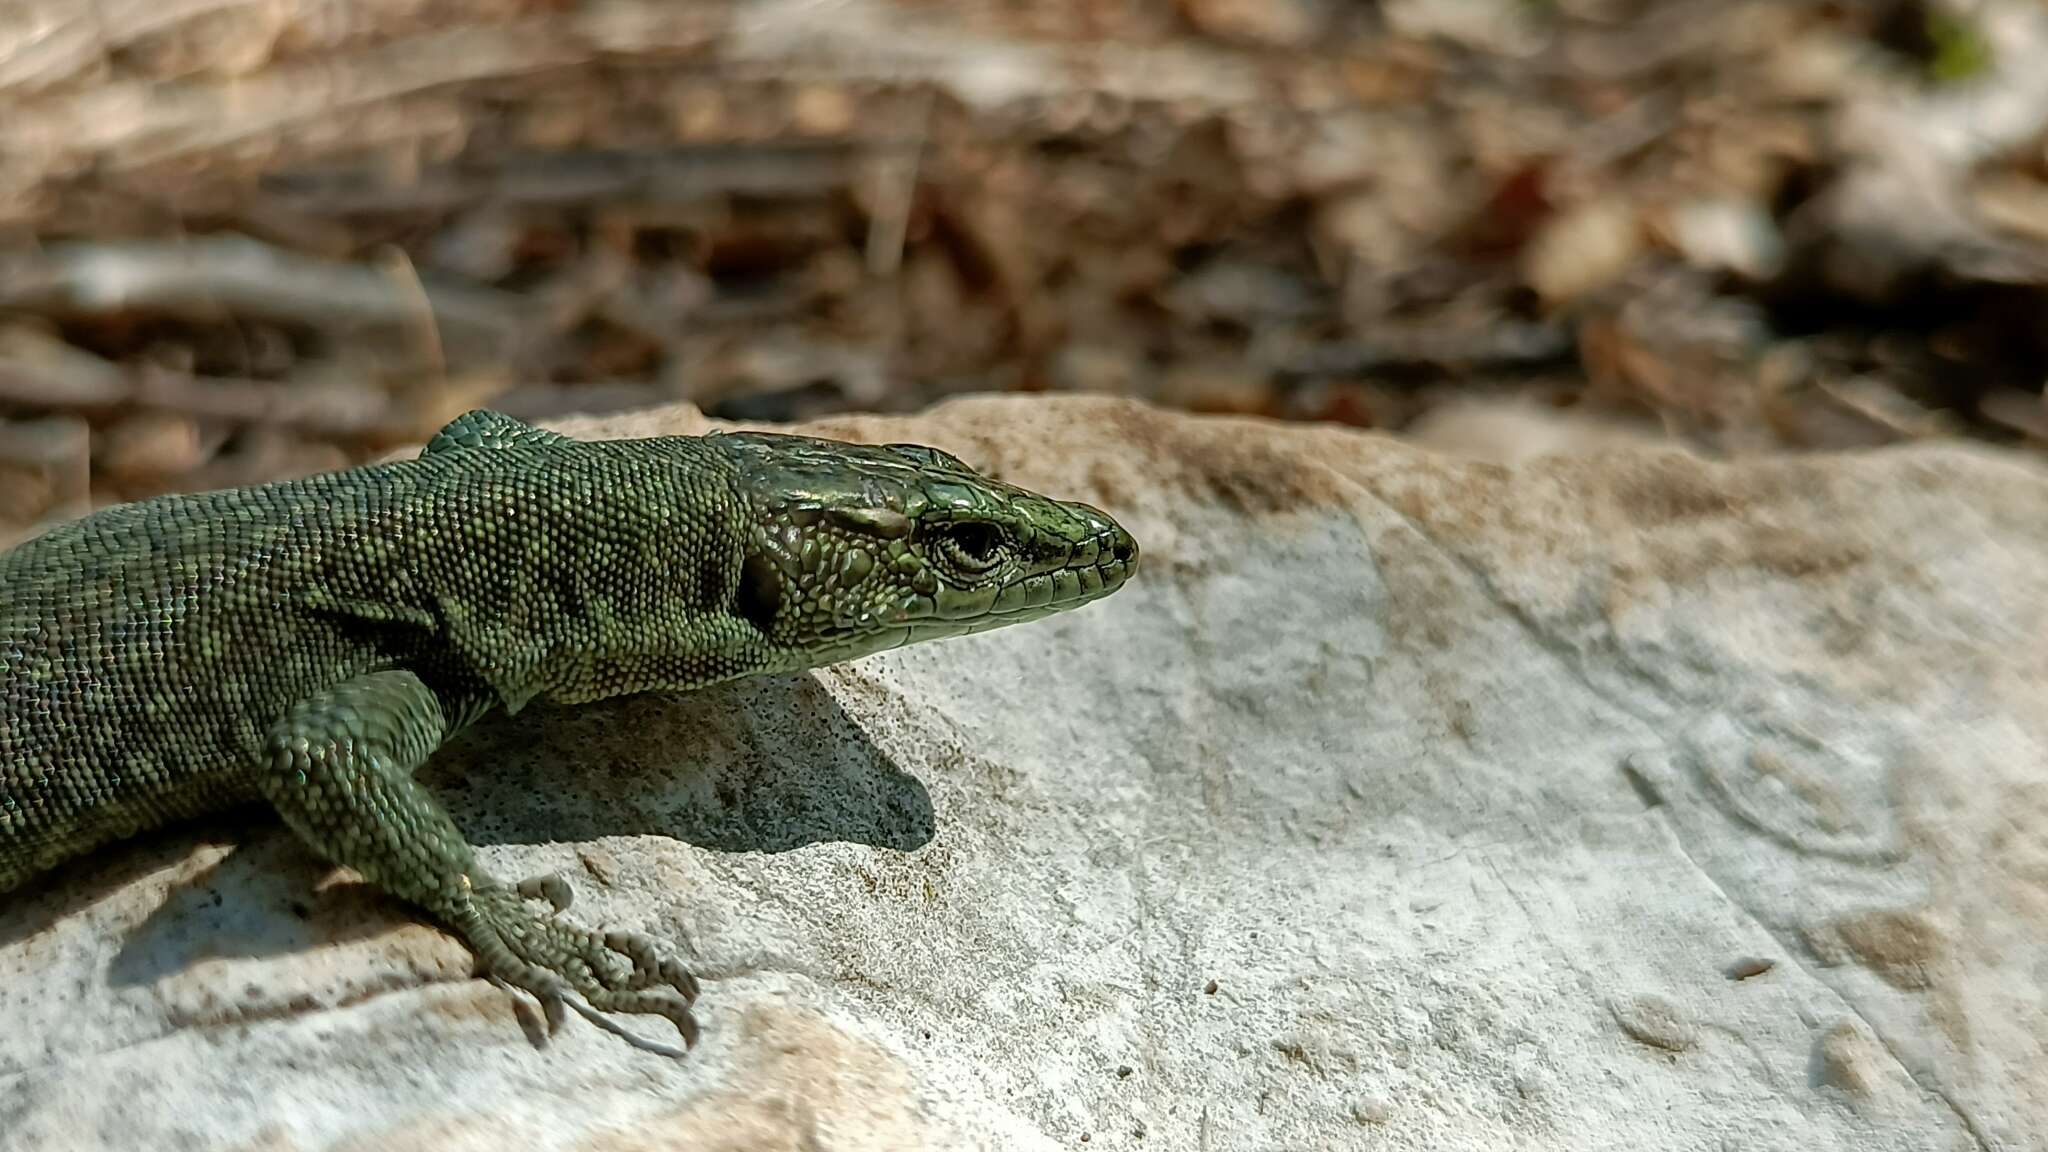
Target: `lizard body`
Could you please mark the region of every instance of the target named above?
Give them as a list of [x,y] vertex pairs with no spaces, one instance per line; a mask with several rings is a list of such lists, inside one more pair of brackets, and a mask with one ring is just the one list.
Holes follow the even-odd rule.
[[695,979],[644,936],[590,931],[559,915],[571,894],[557,877],[506,884],[482,872],[456,826],[411,775],[447,738],[494,709],[515,712],[536,697],[571,703],[819,666],[910,643],[1033,619],[1113,592],[1137,567],[1136,543],[1102,512],[1002,484],[935,450],[755,433],[580,442],[484,411],[450,423],[418,457],[298,480],[119,505],[55,528],[0,557],[0,892],[99,846],[170,821],[264,800],[315,851],[428,913],[466,938],[484,975],[537,996],[556,1026],[565,1004],[611,1028],[602,1011],[660,1013],[694,1043]]

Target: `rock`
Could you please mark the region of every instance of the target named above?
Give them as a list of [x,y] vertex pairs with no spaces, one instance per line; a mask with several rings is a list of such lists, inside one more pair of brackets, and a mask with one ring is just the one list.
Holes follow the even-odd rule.
[[[864,439],[926,441],[1014,481],[1103,504],[1143,541],[1146,566],[1128,589],[1079,612],[792,677],[487,720],[421,773],[501,875],[561,872],[577,887],[576,918],[649,933],[685,952],[703,979],[704,1042],[686,1061],[648,1057],[577,1018],[541,1047],[536,1013],[480,979],[449,936],[320,865],[270,822],[236,816],[108,851],[0,903],[0,1149],[639,1146],[1046,1150],[1079,1146],[1173,1148],[1617,1148],[2030,1149],[2048,1127],[2047,914],[2037,884],[2048,863],[2048,666],[2028,638],[2048,634],[2048,472],[2028,457],[1950,444],[1727,463],[1641,446],[1507,464],[1461,460],[1346,429],[1174,415],[1095,395],[964,399],[915,418],[841,417],[813,429]],[[560,425],[584,436],[702,431],[694,410],[674,408]],[[1808,963],[1803,939],[1846,921],[1840,964]],[[1681,1008],[1685,1028],[1643,1027],[1651,994]],[[1741,957],[1781,957],[1765,979],[1723,975]]]

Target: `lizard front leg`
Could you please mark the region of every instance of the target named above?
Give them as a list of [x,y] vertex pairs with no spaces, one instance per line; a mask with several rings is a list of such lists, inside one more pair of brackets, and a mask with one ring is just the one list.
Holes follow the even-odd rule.
[[[475,952],[484,975],[533,994],[543,1005],[551,1031],[561,1023],[564,1004],[643,1047],[680,1055],[680,1050],[638,1039],[599,1014],[604,1011],[658,1013],[675,1024],[687,1046],[694,1044],[698,1029],[690,1010],[697,984],[677,961],[658,955],[652,942],[633,933],[594,933],[557,917],[571,899],[567,884],[556,877],[543,877],[509,887],[479,869],[473,851],[439,803],[411,777],[447,734],[448,721],[440,699],[412,672],[396,670],[360,675],[300,701],[269,733],[259,787],[287,824],[321,855],[356,871],[375,887],[420,906],[463,936]],[[550,913],[539,913],[527,902],[538,898],[555,906]]]

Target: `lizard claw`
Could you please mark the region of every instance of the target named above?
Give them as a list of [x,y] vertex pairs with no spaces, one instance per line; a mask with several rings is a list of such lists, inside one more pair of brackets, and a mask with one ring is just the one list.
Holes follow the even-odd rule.
[[[690,1009],[699,992],[697,981],[676,958],[662,955],[656,942],[646,935],[621,931],[593,932],[558,917],[571,899],[569,884],[554,874],[509,887],[487,881],[472,888],[455,921],[480,958],[485,974],[496,983],[527,992],[540,1002],[552,1036],[565,1020],[564,1006],[644,1050],[680,1057],[697,1042],[700,1029]],[[685,1045],[682,1049],[637,1037],[607,1016],[605,1012],[658,1014],[673,1023]],[[527,900],[544,900],[555,908],[555,914],[537,914]]]
[[699,1028],[687,1001],[667,989],[649,989],[621,995],[629,999],[613,1004],[617,1011],[661,1014],[674,1024],[685,1045],[680,1049],[641,1037],[577,997],[565,997],[566,1003],[586,1019],[644,1051],[681,1058],[695,1045],[699,1036]]

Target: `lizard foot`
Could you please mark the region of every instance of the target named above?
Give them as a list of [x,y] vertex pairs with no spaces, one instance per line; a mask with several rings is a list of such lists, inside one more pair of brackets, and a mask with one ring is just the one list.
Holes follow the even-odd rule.
[[[619,931],[593,932],[558,917],[571,901],[570,886],[557,875],[532,879],[512,887],[486,881],[472,888],[454,920],[479,957],[485,975],[502,986],[523,990],[541,1002],[551,1036],[563,1024],[565,1006],[644,1050],[680,1057],[697,1041],[699,1030],[690,1008],[699,993],[695,979],[676,959],[661,955],[655,942],[644,935]],[[681,1049],[639,1037],[605,1015],[609,1012],[656,1014],[672,1022],[685,1044]],[[543,900],[553,911],[540,914],[527,901]]]

